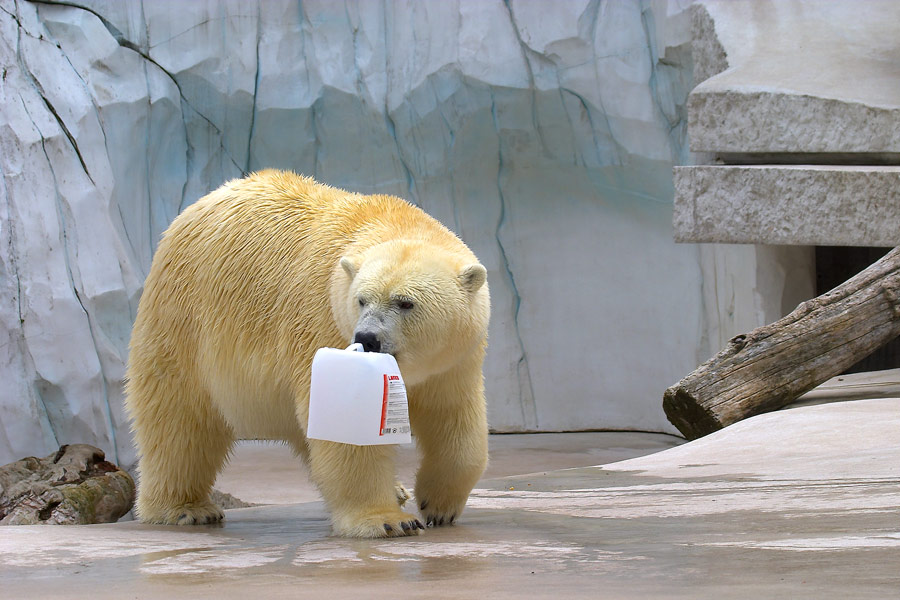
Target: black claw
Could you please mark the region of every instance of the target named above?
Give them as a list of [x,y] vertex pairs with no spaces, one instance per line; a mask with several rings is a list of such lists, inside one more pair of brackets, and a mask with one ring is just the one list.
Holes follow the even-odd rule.
[[416,527],[419,529],[424,530],[425,528],[425,526],[417,519],[416,518],[415,523]]
[[393,529],[390,524],[384,523],[386,524],[383,524],[385,531],[390,533],[391,531],[392,533]]
[[438,526],[443,526],[444,522],[444,518],[442,517],[440,517],[437,523]]
[[411,528],[409,524],[406,522],[402,522],[401,524],[401,528],[402,528],[404,532],[409,532]]
[[449,522],[448,523],[449,525],[453,525],[456,517],[456,515],[454,515],[449,518]]
[[187,518],[187,513],[184,513],[179,516],[178,521],[181,521]]

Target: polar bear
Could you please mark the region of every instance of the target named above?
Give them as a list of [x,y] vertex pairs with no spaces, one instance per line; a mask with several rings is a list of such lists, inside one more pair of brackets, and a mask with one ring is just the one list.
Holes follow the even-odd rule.
[[[224,513],[210,501],[209,492],[236,439],[284,440],[303,458],[330,511],[335,534],[354,537],[391,537],[417,534],[423,527],[453,524],[487,463],[487,424],[482,371],[490,309],[486,270],[461,240],[424,212],[397,197],[348,193],[290,172],[266,170],[229,182],[187,208],[164,233],[146,281],[130,343],[125,399],[139,454],[138,517],[147,523],[200,524],[221,521]],[[305,438],[312,357],[319,347],[343,347],[354,341],[369,350],[394,354],[407,385],[411,426],[421,458],[414,487],[422,521],[401,510],[405,491],[395,483],[394,446],[355,446]]]

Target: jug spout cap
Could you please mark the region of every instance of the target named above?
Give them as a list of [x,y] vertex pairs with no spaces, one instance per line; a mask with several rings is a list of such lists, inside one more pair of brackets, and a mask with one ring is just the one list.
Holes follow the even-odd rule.
[[347,351],[364,352],[363,344],[359,343],[354,343],[352,344],[346,348]]

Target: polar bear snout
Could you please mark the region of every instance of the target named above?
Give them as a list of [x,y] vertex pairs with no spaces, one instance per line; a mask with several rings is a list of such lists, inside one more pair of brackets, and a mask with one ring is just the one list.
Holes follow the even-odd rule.
[[370,305],[364,308],[354,328],[352,343],[361,343],[365,352],[376,352],[394,354],[398,347],[398,325],[396,318],[379,310],[376,306]]
[[364,351],[369,352],[382,352],[382,343],[378,334],[370,331],[360,331],[355,333],[354,336],[353,343],[357,343],[362,344]]

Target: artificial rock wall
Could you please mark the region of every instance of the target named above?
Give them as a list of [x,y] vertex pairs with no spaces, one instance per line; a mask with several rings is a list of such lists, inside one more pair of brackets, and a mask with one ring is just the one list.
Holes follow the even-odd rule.
[[491,426],[498,431],[610,429],[672,430],[661,409],[661,392],[708,355],[701,257],[696,247],[672,243],[672,165],[684,161],[685,99],[691,85],[690,16],[685,3],[664,0],[543,2],[539,0],[382,1],[71,1],[63,3],[0,0],[0,337],[0,463],[28,454],[44,455],[62,443],[92,443],[126,466],[135,460],[121,400],[129,331],[157,239],[181,209],[226,180],[263,167],[288,168],[353,191],[392,193],[416,203],[458,233],[488,267],[494,308],[486,376]]

